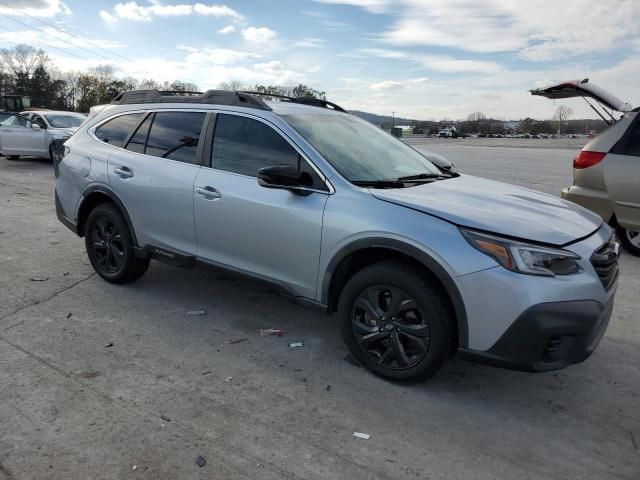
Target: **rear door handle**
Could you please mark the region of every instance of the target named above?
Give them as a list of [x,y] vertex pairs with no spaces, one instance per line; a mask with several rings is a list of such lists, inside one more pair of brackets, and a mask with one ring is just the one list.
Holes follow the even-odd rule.
[[133,172],[127,167],[116,167],[114,170],[115,173],[122,178],[129,178],[133,177]]
[[205,198],[210,199],[216,199],[221,198],[221,193],[216,189],[210,186],[206,186],[204,187],[197,187],[196,189],[197,193],[198,193],[204,196]]

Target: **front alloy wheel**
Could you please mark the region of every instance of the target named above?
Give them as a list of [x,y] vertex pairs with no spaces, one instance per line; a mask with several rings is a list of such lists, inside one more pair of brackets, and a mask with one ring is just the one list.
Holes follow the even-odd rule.
[[367,356],[377,363],[391,369],[407,369],[417,364],[428,352],[430,345],[430,326],[421,307],[411,295],[399,288],[388,285],[376,285],[363,290],[354,303],[352,314],[352,328],[358,345]]
[[435,374],[445,361],[454,343],[454,319],[442,288],[425,272],[405,263],[394,261],[383,261],[366,267],[356,272],[347,282],[339,296],[338,311],[341,318],[341,332],[347,348],[364,366],[376,374],[394,380],[424,380]]

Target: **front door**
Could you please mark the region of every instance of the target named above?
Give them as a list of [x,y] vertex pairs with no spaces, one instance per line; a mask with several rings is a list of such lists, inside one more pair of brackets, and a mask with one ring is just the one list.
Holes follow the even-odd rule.
[[[246,115],[218,114],[216,120],[211,168],[205,165],[199,172],[195,183],[194,204],[199,257],[214,263],[232,268],[278,283],[292,293],[309,298],[315,297],[321,238],[323,212],[329,192],[326,184],[315,170],[281,134],[264,121]],[[283,164],[298,165],[313,178],[311,185],[319,191],[303,196],[288,191],[261,187],[256,180],[257,171],[264,167]]]
[[20,115],[13,115],[0,124],[1,147],[3,152],[8,155],[28,155],[41,156],[45,150],[45,141],[46,131],[38,125],[24,117]]

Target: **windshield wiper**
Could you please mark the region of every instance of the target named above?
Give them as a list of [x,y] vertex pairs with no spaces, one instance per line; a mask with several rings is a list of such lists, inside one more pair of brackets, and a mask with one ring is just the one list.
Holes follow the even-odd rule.
[[454,175],[449,173],[445,174],[444,172],[440,174],[426,173],[422,173],[414,175],[400,177],[395,180],[402,182],[409,181],[434,180],[448,178],[452,178]]
[[405,186],[403,182],[396,180],[355,180],[350,182],[353,184],[362,187],[385,188],[404,188]]

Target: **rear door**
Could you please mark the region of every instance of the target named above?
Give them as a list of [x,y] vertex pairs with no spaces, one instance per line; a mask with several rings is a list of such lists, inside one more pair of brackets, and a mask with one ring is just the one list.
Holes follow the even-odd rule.
[[[320,249],[323,211],[331,189],[317,171],[279,131],[263,120],[246,115],[216,114],[212,164],[203,166],[196,179],[194,200],[198,249],[198,256],[214,263],[234,268],[277,283],[298,295],[310,298],[315,296]],[[311,184],[317,191],[305,197],[288,191],[261,187],[256,179],[259,168],[283,164],[297,166],[312,177]]]
[[38,156],[42,155],[46,132],[43,128],[32,128],[34,124],[33,122],[21,115],[13,115],[0,124],[0,146],[5,154],[10,155],[34,155]]
[[[188,255],[195,255],[196,244],[193,211],[193,184],[200,167],[199,141],[207,112],[170,110],[153,112],[139,116],[140,123],[123,143],[124,148],[113,149],[108,161],[109,179],[111,186],[123,202],[134,226],[141,247],[162,247]],[[101,136],[98,129],[96,135]]]
[[640,230],[640,188],[638,180],[640,179],[640,115],[636,114],[636,118],[622,137],[604,159],[603,164],[604,179],[608,193],[614,204],[614,209],[618,223],[624,227],[636,231]]

